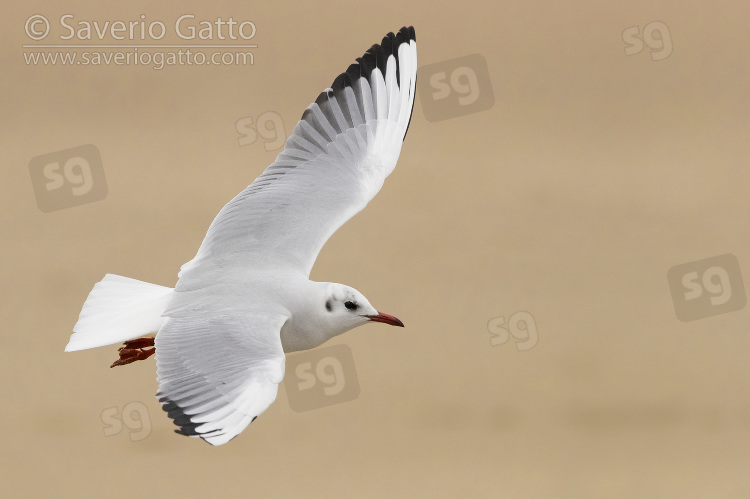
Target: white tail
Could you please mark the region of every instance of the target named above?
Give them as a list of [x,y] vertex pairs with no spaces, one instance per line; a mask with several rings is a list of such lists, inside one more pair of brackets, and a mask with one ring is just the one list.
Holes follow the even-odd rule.
[[174,289],[112,274],[108,274],[95,285],[84,304],[81,312],[65,351],[77,351],[122,342],[157,332],[161,326],[163,314],[172,296]]

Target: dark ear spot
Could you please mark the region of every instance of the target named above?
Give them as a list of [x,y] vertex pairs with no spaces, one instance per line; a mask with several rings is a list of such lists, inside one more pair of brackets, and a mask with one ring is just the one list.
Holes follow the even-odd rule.
[[327,311],[331,312],[332,310],[332,302],[329,298],[329,300],[327,300],[325,305],[327,310]]

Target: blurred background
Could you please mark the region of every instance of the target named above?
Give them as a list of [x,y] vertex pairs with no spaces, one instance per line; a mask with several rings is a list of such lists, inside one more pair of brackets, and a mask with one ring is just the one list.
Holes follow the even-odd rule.
[[[3,443],[0,453],[0,496],[440,497],[749,497],[750,493],[750,335],[743,279],[750,279],[749,71],[748,2],[648,1],[496,2],[192,2],[166,6],[138,0],[126,3],[33,1],[5,8],[0,25],[1,258],[0,349]],[[180,265],[193,258],[212,219],[224,205],[272,162],[307,105],[374,42],[407,24],[416,28],[420,71],[416,106],[398,166],[369,207],[333,235],[318,259],[311,278],[353,285],[381,310],[403,319],[406,329],[368,324],[294,359],[316,373],[316,396],[299,399],[300,387],[289,368],[276,402],[237,438],[221,448],[178,435],[157,402],[154,359],[113,370],[117,346],[64,354],[63,350],[87,295],[106,272],[173,287]],[[168,55],[202,43],[181,63],[168,64]]]

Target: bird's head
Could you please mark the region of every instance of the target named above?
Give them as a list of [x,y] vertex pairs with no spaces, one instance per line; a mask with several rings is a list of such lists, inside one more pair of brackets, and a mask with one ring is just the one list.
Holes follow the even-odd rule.
[[362,294],[353,288],[341,284],[329,283],[326,288],[325,299],[321,305],[323,314],[327,317],[328,322],[345,331],[360,326],[369,322],[379,322],[395,326],[404,327],[403,323],[397,318],[391,315],[383,313],[377,311]]

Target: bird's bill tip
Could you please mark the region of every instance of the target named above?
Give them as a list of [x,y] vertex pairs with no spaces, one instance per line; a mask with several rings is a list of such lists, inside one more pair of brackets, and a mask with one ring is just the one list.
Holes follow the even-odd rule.
[[365,315],[369,320],[373,322],[378,322],[388,324],[393,326],[404,327],[403,322],[394,316],[384,313],[378,312],[378,315]]

